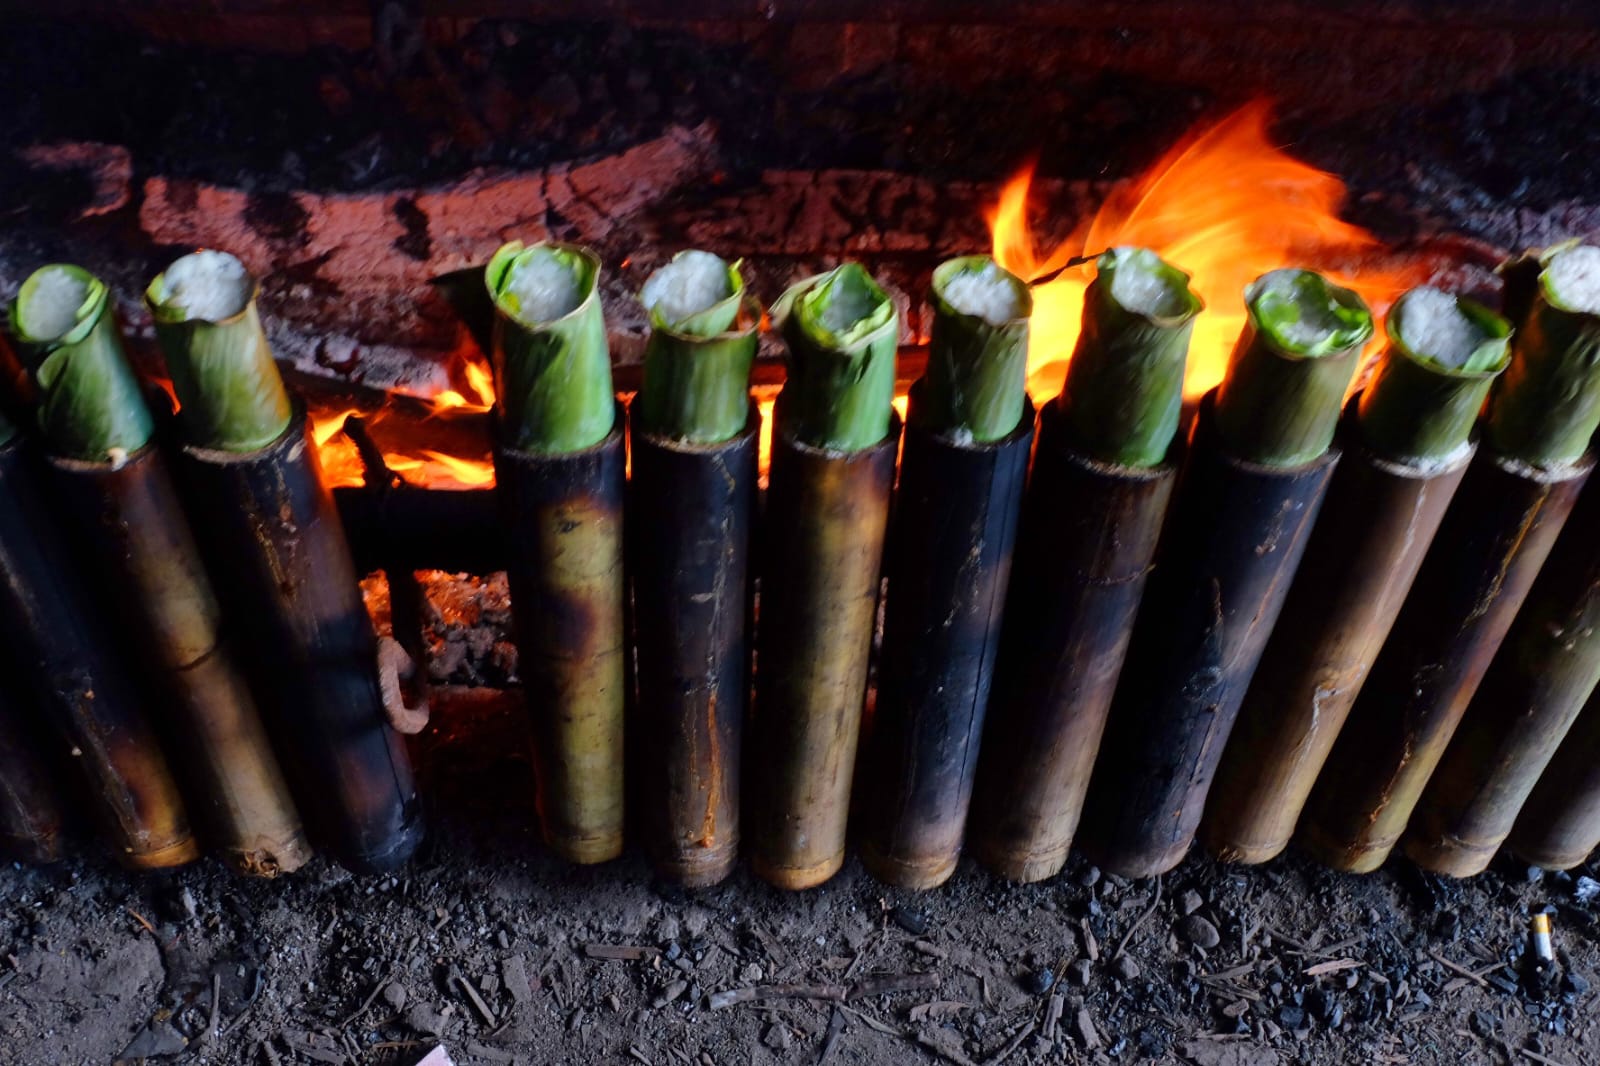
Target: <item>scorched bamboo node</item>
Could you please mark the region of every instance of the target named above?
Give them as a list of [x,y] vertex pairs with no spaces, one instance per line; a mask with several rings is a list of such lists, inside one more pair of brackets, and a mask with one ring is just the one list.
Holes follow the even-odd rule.
[[712,444],[675,440],[633,427],[630,518],[634,531],[630,551],[638,661],[637,729],[630,740],[639,777],[637,792],[644,846],[658,877],[696,889],[724,880],[736,864],[740,835],[740,751],[750,682],[749,603],[753,574],[749,559],[758,477],[759,410],[746,398],[746,425],[734,438]]
[[1362,347],[1374,331],[1370,313],[1358,293],[1334,285],[1312,271],[1285,268],[1267,273],[1246,288],[1247,322],[1231,356],[1228,372],[1216,395],[1216,429],[1232,455],[1260,465],[1292,467],[1313,461],[1327,450],[1333,441],[1345,392],[1355,372]]
[[800,889],[822,884],[842,866],[851,780],[863,708],[900,425],[892,405],[898,320],[892,301],[857,265],[848,265],[793,286],[774,307],[774,322],[790,345],[790,377],[778,399],[767,507],[756,703],[751,716],[747,766],[746,791],[750,801],[746,834],[754,872],[781,888]]
[[1600,679],[1600,491],[1600,482],[1584,490],[1425,788],[1403,838],[1403,849],[1411,859],[1432,872],[1464,878],[1484,871],[1511,831],[1521,808]]
[[598,286],[601,262],[593,252],[571,244],[543,243],[527,246],[515,240],[501,247],[490,260],[484,277],[496,310],[492,345],[498,425],[503,446],[531,453],[560,455],[597,446],[612,433],[616,420],[609,351]]
[[1538,256],[1540,269],[1529,306],[1517,322],[1513,360],[1490,401],[1488,438],[1497,452],[1537,466],[1555,466],[1580,460],[1600,422],[1600,247],[1567,244]]
[[[1345,386],[1354,370],[1354,349],[1369,328],[1331,311],[1293,340],[1309,354],[1286,355],[1279,341],[1264,343],[1254,321],[1246,327],[1223,387],[1203,399],[1148,594],[1144,601],[1088,792],[1081,836],[1085,850],[1103,868],[1125,876],[1153,876],[1178,864],[1193,841],[1223,747],[1308,541],[1339,454],[1328,447]],[[1277,413],[1234,410],[1233,436],[1224,433],[1221,416],[1232,383],[1231,404],[1284,405]],[[1285,299],[1300,300],[1306,283],[1294,281]],[[1276,289],[1263,281],[1251,286],[1252,299]],[[1321,299],[1321,279],[1308,288]],[[1270,321],[1257,307],[1252,318]]]
[[1280,853],[1287,845],[1317,777],[1389,631],[1473,454],[1471,429],[1494,376],[1504,364],[1508,323],[1484,309],[1434,289],[1415,289],[1399,299],[1388,319],[1389,345],[1368,388],[1350,405],[1342,429],[1343,457],[1281,615],[1247,694],[1208,801],[1200,835],[1208,849],[1226,861],[1261,863]]
[[180,406],[179,418],[188,442],[220,451],[246,453],[265,448],[282,437],[292,418],[291,402],[272,355],[256,307],[256,282],[239,260],[224,251],[202,250],[178,259],[151,282],[145,294]]
[[508,538],[508,570],[521,673],[532,721],[539,810],[546,845],[570,862],[589,864],[615,859],[623,848],[625,663],[623,501],[625,489],[625,420],[615,400],[610,434],[592,446],[564,453],[535,453],[498,443],[495,453],[497,488]]
[[1025,417],[1028,320],[1032,310],[1032,294],[1025,283],[986,256],[967,256],[944,261],[933,272],[930,300],[934,310],[920,416],[934,432],[952,434],[956,441],[987,443],[1010,438]]
[[153,419],[127,361],[100,282],[76,267],[47,266],[24,284],[14,315],[26,327],[38,362],[34,372],[41,428],[50,456],[50,484],[72,518],[76,538],[123,632],[130,634],[161,713],[159,717],[203,837],[238,871],[267,877],[302,866],[310,852],[249,687],[221,633],[220,611],[162,454],[151,442]]
[[185,435],[180,479],[223,610],[244,636],[241,650],[264,709],[265,724],[313,841],[359,873],[391,870],[407,862],[422,839],[423,825],[408,755],[400,737],[388,725],[379,684],[376,639],[332,493],[323,482],[306,412],[290,400],[267,344],[254,304],[255,282],[230,255],[209,251],[182,258],[151,284],[148,295],[182,410],[179,423]]
[[122,862],[140,870],[187,864],[199,854],[175,780],[124,661],[116,653],[65,547],[63,532],[51,516],[34,461],[21,435],[6,421],[0,455],[0,613],[8,645],[12,647],[66,757],[63,761],[81,771],[93,812]]
[[[1313,791],[1299,834],[1302,844],[1325,864],[1357,873],[1377,869],[1392,851],[1572,510],[1594,463],[1590,454],[1567,455],[1576,432],[1587,442],[1600,401],[1600,378],[1567,373],[1593,360],[1599,335],[1576,329],[1559,342],[1553,333],[1527,335],[1527,327],[1547,311],[1548,263],[1512,343],[1512,356],[1506,372],[1491,390],[1485,448],[1475,457]],[[1579,392],[1545,408],[1540,433],[1525,433],[1526,405],[1557,380]]]
[[1056,403],[1064,410],[1071,448],[1098,462],[1124,467],[1152,467],[1163,463],[1180,421],[1187,353],[1195,319],[1204,303],[1189,287],[1189,276],[1144,248],[1119,247],[1102,254],[1097,261],[1097,274],[1086,291],[1082,327],[1067,370],[1066,384]]

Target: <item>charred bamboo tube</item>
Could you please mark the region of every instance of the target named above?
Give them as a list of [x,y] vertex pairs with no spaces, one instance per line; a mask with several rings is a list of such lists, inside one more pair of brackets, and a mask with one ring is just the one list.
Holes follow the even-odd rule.
[[124,864],[141,869],[172,867],[194,860],[199,854],[172,772],[125,666],[116,656],[64,548],[62,534],[49,517],[45,495],[21,436],[8,426],[0,448],[0,610],[7,640],[15,647],[17,661],[87,785],[90,806]]
[[515,241],[498,251],[487,271],[487,285],[496,309],[494,332],[498,422],[495,455],[497,486],[510,549],[508,568],[521,671],[533,724],[539,810],[545,843],[569,862],[605,862],[621,854],[624,828],[625,598],[623,515],[626,470],[625,418],[611,391],[610,362],[598,292],[599,261],[591,252],[563,245],[523,246]]
[[1115,249],[1100,258],[1062,395],[1040,412],[1035,453],[1022,519],[968,839],[976,858],[1001,876],[1020,881],[1041,880],[1060,871],[1076,831],[1092,768],[1174,483],[1177,466],[1167,459],[1178,425],[1189,336],[1201,303],[1189,288],[1187,275],[1142,249]]
[[408,754],[400,737],[387,724],[378,681],[376,640],[332,497],[322,480],[304,412],[297,409],[282,436],[268,447],[244,454],[188,445],[183,449],[183,477],[226,612],[239,620],[247,656],[255,662],[266,709],[266,722],[312,838],[352,871],[381,873],[406,863],[420,843],[424,829]]
[[[1373,382],[1352,406],[1344,425],[1344,456],[1330,486],[1327,499],[1224,754],[1202,823],[1201,839],[1223,861],[1262,863],[1286,848],[1316,778],[1402,604],[1474,452],[1469,436],[1494,377],[1505,365],[1510,324],[1481,307],[1434,290],[1420,289],[1404,295],[1389,318],[1390,345]],[[1444,352],[1415,318],[1456,326],[1450,336],[1466,338]]]
[[63,818],[60,796],[43,759],[44,748],[15,693],[8,689],[0,691],[0,853],[11,859],[34,864],[53,863],[61,857],[61,834]]
[[877,697],[860,774],[865,792],[858,806],[862,860],[877,879],[908,888],[929,889],[949,879],[960,853],[990,690],[1033,431],[1025,388],[1028,319],[1033,305],[1027,285],[983,255],[949,260],[934,271],[931,300],[936,312],[927,374],[912,387],[889,550],[889,587]]
[[1369,872],[1382,865],[1403,831],[1417,799],[1572,508],[1593,463],[1585,462],[1550,473],[1482,451],[1469,467],[1387,639],[1315,785],[1297,834],[1301,845],[1325,865],[1351,872]]
[[1548,869],[1569,869],[1582,864],[1600,843],[1600,687],[1590,695],[1518,814],[1505,846],[1530,863]]
[[638,620],[640,822],[645,846],[658,876],[691,887],[705,887],[723,880],[736,864],[739,842],[740,748],[750,677],[748,601],[750,592],[749,554],[756,494],[760,414],[749,401],[744,431],[715,445],[676,441],[633,428],[631,519],[639,531],[632,558],[632,583]]
[[125,356],[104,285],[78,268],[60,265],[42,268],[25,282],[13,313],[34,362],[41,430],[50,453],[51,486],[64,502],[87,560],[146,667],[144,672],[160,697],[160,718],[203,836],[236,871],[268,877],[302,866],[311,854],[245,677],[220,633],[220,611],[162,455],[152,443],[153,420]]
[[622,526],[625,479],[624,418],[618,406],[613,431],[596,446],[561,455],[538,455],[502,446],[495,454],[497,485],[509,541],[508,573],[519,646],[519,667],[533,720],[540,813],[546,845],[570,862],[590,864],[617,858],[623,843],[624,580]]
[[1149,594],[1144,602],[1089,790],[1084,821],[1084,850],[1104,868],[1125,876],[1152,876],[1177,865],[1192,843],[1223,747],[1299,564],[1339,455],[1331,446],[1343,395],[1372,324],[1361,298],[1306,271],[1274,271],[1246,290],[1249,319],[1221,388],[1203,401]]
[[100,547],[98,572],[142,654],[156,687],[166,698],[167,735],[203,838],[232,869],[251,876],[271,877],[297,869],[310,859],[311,850],[246,677],[222,628],[221,612],[161,453],[151,444],[120,465],[52,456],[53,483],[84,535]]
[[[1584,450],[1600,419],[1600,333],[1582,328],[1579,317],[1554,307],[1572,261],[1555,257],[1544,267],[1539,288],[1514,340],[1511,364],[1489,400],[1488,447],[1474,459],[1406,601],[1316,785],[1300,833],[1303,845],[1328,866],[1359,873],[1378,868],[1391,852],[1570,513],[1594,462]],[[1560,319],[1563,328],[1555,329],[1543,318]]]
[[736,864],[740,831],[740,751],[751,676],[750,607],[753,574],[749,560],[757,491],[760,413],[749,397],[750,371],[757,351],[761,308],[746,297],[738,266],[706,252],[688,251],[652,275],[640,293],[654,326],[646,352],[643,386],[631,409],[630,567],[637,665],[635,728],[630,727],[643,841],[658,877],[695,889],[724,880]]
[[1509,834],[1523,804],[1600,679],[1600,529],[1600,491],[1592,483],[1581,496],[1419,800],[1402,843],[1406,855],[1429,871],[1464,878],[1484,871]]
[[146,292],[182,408],[179,419],[186,437],[179,477],[226,614],[236,620],[245,639],[242,651],[256,676],[268,729],[312,838],[353,871],[377,873],[407,862],[422,839],[423,825],[407,751],[386,720],[377,672],[376,640],[332,494],[322,480],[305,412],[291,403],[267,346],[254,305],[255,282],[235,259],[220,252],[202,252],[179,259]]
[[858,265],[848,264],[790,289],[774,307],[773,316],[790,348],[791,375],[778,399],[766,515],[768,534],[762,578],[756,701],[750,721],[746,766],[760,769],[746,774],[748,848],[755,874],[782,888],[801,889],[826,882],[843,863],[850,790],[865,694],[899,431],[892,400],[899,321],[892,301]]
[[877,697],[861,775],[866,790],[860,804],[862,860],[873,875],[888,883],[921,890],[938,886],[953,873],[960,853],[995,661],[1020,505],[1033,437],[1032,411],[1025,406],[1011,434],[991,443],[958,443],[918,421],[921,387],[913,387],[889,552],[889,587]]

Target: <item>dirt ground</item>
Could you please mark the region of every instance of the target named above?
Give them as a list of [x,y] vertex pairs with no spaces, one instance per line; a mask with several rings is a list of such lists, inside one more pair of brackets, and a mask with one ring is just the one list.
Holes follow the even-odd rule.
[[[96,858],[0,873],[0,1063],[28,1066],[164,1059],[179,1063],[412,1064],[441,1042],[458,1063],[806,1064],[1152,1062],[1215,1066],[1351,1063],[1600,1063],[1590,982],[1600,969],[1600,886],[1578,872],[1540,877],[1509,860],[1464,884],[1423,876],[1401,861],[1366,879],[1331,874],[1293,856],[1258,869],[1227,869],[1196,857],[1159,881],[1122,882],[1075,860],[1062,876],[1037,886],[1011,886],[966,863],[946,887],[923,895],[884,888],[852,862],[826,887],[800,895],[778,893],[742,872],[722,887],[692,896],[654,883],[637,854],[594,870],[566,867],[542,851],[531,828],[531,783],[514,694],[455,689],[415,748],[434,831],[419,860],[395,877],[354,877],[325,861],[275,883],[244,882],[209,860],[165,876],[134,876]],[[1524,976],[1528,914],[1552,907],[1561,969],[1546,985]],[[726,991],[777,986],[799,994],[724,1004]]]

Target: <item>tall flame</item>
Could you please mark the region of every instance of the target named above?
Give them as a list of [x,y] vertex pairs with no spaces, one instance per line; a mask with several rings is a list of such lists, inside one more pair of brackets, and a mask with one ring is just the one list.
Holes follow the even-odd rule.
[[1195,322],[1185,382],[1185,395],[1194,398],[1221,382],[1232,347],[1246,320],[1241,291],[1254,279],[1269,270],[1292,265],[1321,269],[1333,279],[1360,292],[1378,314],[1401,292],[1422,280],[1418,267],[1369,266],[1349,273],[1338,268],[1379,247],[1373,234],[1338,218],[1346,187],[1341,180],[1288,155],[1269,140],[1270,107],[1257,101],[1175,145],[1143,178],[1110,196],[1094,217],[1060,246],[1043,254],[1035,245],[1028,223],[1027,201],[1033,174],[1031,166],[1009,181],[990,217],[995,260],[1029,281],[1061,269],[1059,278],[1034,287],[1035,306],[1030,335],[1029,386],[1036,403],[1059,393],[1080,328],[1085,292],[1093,276],[1092,262],[1068,267],[1070,260],[1124,244],[1148,247],[1193,276],[1192,286],[1208,305]]

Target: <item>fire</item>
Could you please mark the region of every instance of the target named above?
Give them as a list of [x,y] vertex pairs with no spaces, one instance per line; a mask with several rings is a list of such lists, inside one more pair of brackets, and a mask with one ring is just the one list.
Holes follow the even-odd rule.
[[1177,144],[1143,178],[1111,195],[1095,215],[1066,242],[1044,255],[1034,244],[1026,215],[1032,167],[1010,180],[990,216],[995,260],[1030,281],[1062,269],[1059,278],[1035,287],[1029,358],[1029,390],[1037,403],[1059,393],[1080,327],[1085,291],[1094,274],[1092,263],[1068,267],[1069,260],[1119,245],[1147,246],[1192,275],[1194,289],[1208,305],[1195,322],[1185,382],[1186,397],[1196,398],[1221,381],[1234,342],[1246,323],[1241,292],[1255,277],[1282,266],[1304,266],[1324,270],[1331,278],[1360,292],[1379,315],[1398,294],[1424,279],[1418,266],[1352,264],[1380,248],[1373,234],[1338,218],[1346,187],[1340,179],[1287,155],[1269,140],[1270,107],[1257,101]]

